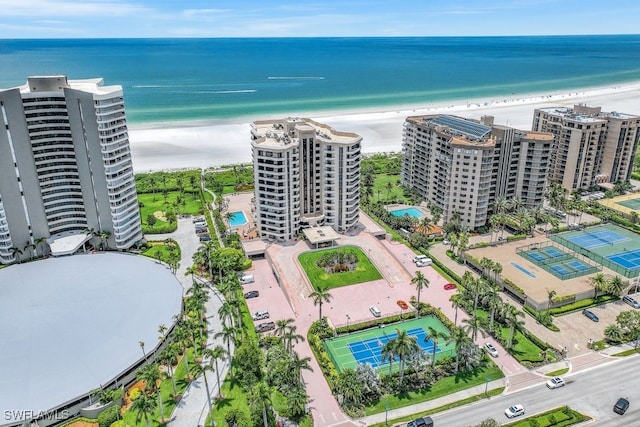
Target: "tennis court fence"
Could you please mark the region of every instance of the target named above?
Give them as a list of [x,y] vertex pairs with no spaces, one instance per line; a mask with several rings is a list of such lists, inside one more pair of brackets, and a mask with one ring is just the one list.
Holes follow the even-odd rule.
[[581,255],[586,258],[590,259],[611,270],[628,278],[637,277],[638,272],[624,267],[619,264],[612,261],[599,254],[584,248],[559,235],[554,235],[549,238],[573,251],[577,254]]

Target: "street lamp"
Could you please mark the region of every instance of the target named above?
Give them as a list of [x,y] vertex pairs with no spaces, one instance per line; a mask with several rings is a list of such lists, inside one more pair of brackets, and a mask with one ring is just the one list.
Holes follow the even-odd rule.
[[488,375],[486,379],[485,390],[485,396],[489,395],[488,394],[488,385],[490,381],[490,377]]

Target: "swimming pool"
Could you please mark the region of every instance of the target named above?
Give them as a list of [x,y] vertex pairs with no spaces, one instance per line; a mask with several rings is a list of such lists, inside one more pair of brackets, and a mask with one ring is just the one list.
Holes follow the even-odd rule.
[[231,212],[231,215],[229,219],[229,223],[230,227],[237,227],[242,226],[248,223],[247,217],[246,216],[243,211],[238,211],[234,212]]
[[414,207],[410,207],[412,208],[407,208],[395,210],[390,211],[390,214],[397,217],[401,217],[405,215],[408,215],[417,218],[421,218],[424,216],[423,212],[418,209]]

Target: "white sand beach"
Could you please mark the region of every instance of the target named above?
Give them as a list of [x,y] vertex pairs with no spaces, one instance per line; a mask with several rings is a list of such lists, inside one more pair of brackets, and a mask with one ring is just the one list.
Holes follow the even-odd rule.
[[[290,116],[308,117],[331,126],[336,130],[354,132],[363,136],[363,153],[388,152],[399,152],[401,148],[403,122],[407,116],[445,113],[477,119],[484,115],[493,115],[496,123],[530,131],[534,108],[561,106],[572,106],[579,103],[602,107],[603,111],[614,111],[640,115],[640,81],[613,87],[578,89],[569,92],[508,98],[470,100],[462,105],[439,103],[416,106],[402,106],[395,110],[382,112],[374,110],[344,111],[313,113],[291,112]],[[251,118],[235,122],[227,121],[162,123],[140,126],[130,126],[130,139],[135,172],[142,172],[188,168],[206,168],[252,161],[249,135]],[[255,120],[281,118],[277,117],[256,117]]]

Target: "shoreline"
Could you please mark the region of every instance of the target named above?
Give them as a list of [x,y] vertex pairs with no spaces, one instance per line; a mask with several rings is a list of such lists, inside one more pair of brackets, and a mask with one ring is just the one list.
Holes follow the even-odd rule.
[[640,80],[633,82],[528,95],[498,96],[481,99],[470,99],[466,102],[446,101],[415,105],[401,105],[394,107],[375,107],[347,110],[295,112],[283,115],[263,115],[259,117],[248,116],[231,119],[211,119],[145,123],[137,125],[129,125],[129,131],[134,173],[189,168],[205,168],[251,162],[251,154],[249,133],[251,121],[283,118],[287,116],[311,118],[321,123],[325,123],[337,130],[358,133],[363,137],[362,150],[364,154],[401,151],[402,125],[406,117],[435,114],[450,114],[478,120],[483,115],[495,116],[495,123],[530,131],[534,108],[561,106],[571,107],[580,103],[602,107],[603,111],[617,111],[629,114],[640,114],[637,101],[640,97]]

